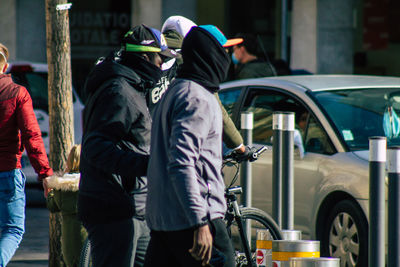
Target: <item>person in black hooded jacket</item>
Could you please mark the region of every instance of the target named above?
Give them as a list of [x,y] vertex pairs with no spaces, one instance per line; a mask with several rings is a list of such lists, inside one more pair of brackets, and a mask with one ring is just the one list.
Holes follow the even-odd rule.
[[112,53],[94,67],[86,82],[85,91],[88,97],[83,115],[83,138],[80,170],[81,174],[78,199],[78,215],[87,230],[92,249],[91,253],[94,266],[120,266],[124,267],[142,266],[149,238],[149,230],[144,220],[144,215],[147,186],[146,172],[149,152],[151,120],[146,101],[146,92],[153,87],[160,78],[162,73],[160,67],[163,61],[160,55],[173,56],[163,43],[166,43],[159,32],[144,25],[135,27],[125,35],[122,41],[121,50],[116,53]]
[[213,266],[234,266],[233,249],[223,220],[226,210],[226,202],[224,196],[224,181],[221,173],[222,161],[222,113],[214,93],[219,90],[219,85],[226,77],[230,59],[223,46],[235,45],[235,40],[228,40],[214,25],[203,25],[191,29],[183,41],[182,50],[183,63],[179,69],[176,77],[154,110],[151,138],[151,150],[148,171],[148,192],[146,204],[146,220],[152,232],[145,260],[145,267],[160,266],[204,266],[210,262]]

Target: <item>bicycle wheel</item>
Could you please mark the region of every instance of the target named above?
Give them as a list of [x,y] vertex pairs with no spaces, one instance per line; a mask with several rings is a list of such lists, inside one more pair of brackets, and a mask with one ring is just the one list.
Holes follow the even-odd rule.
[[[268,229],[274,240],[282,240],[282,234],[278,226],[271,216],[263,211],[256,208],[247,207],[243,207],[240,209],[242,222],[251,225],[251,236],[247,238],[249,241],[251,253],[253,254],[253,258],[255,263],[256,239],[256,233],[258,229]],[[239,230],[236,222],[233,219],[227,226],[228,232],[231,238],[235,253],[236,262],[243,262],[243,259],[245,259],[243,245],[242,241],[240,237]]]
[[90,267],[92,266],[90,254],[91,254],[91,250],[90,243],[89,239],[87,238],[84,243],[81,252],[80,261],[79,266],[82,267]]

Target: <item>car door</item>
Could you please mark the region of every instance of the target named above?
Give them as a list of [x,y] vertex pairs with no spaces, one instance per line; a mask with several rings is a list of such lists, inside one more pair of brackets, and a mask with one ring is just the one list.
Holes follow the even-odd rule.
[[[304,150],[304,154],[300,155],[300,149],[296,147],[294,156],[295,204],[295,225],[296,229],[301,230],[306,237],[310,232],[313,218],[312,207],[319,204],[315,204],[315,196],[320,184],[324,177],[319,168],[319,164],[323,161],[327,160],[335,151],[328,137],[315,116],[307,105],[297,96],[289,92],[274,88],[262,87],[251,87],[247,90],[240,108],[240,112],[247,111],[253,112],[254,116],[253,143],[266,145],[272,148],[272,138],[273,134],[272,125],[272,121],[273,113],[277,111],[289,111],[295,113],[295,135],[298,134]],[[252,164],[253,172],[253,187],[252,191],[253,197],[253,205],[272,214],[272,149],[263,154],[261,158]],[[236,119],[240,122],[240,116]]]

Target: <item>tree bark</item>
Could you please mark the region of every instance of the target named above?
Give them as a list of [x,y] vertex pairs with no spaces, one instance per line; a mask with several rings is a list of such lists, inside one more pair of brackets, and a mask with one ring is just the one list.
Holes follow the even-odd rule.
[[[50,149],[50,164],[55,172],[63,171],[66,166],[66,161],[74,140],[72,95],[71,72],[70,43],[69,23],[68,10],[56,10],[58,4],[66,4],[67,0],[46,0],[46,36],[47,50],[48,74],[49,115]],[[65,266],[62,258],[61,245],[61,217],[59,213],[50,214],[49,221],[49,266],[54,267],[61,266]]]

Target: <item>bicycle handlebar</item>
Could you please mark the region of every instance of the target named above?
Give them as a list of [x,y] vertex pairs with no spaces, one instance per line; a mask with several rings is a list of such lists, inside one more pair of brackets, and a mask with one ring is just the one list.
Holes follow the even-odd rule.
[[225,161],[226,160],[231,160],[235,161],[239,163],[243,161],[247,160],[251,162],[257,160],[260,155],[267,150],[268,150],[268,147],[264,146],[263,146],[257,150],[256,151],[256,147],[249,147],[245,150],[248,150],[244,153],[239,153],[235,151],[234,150],[229,153],[223,157]]

